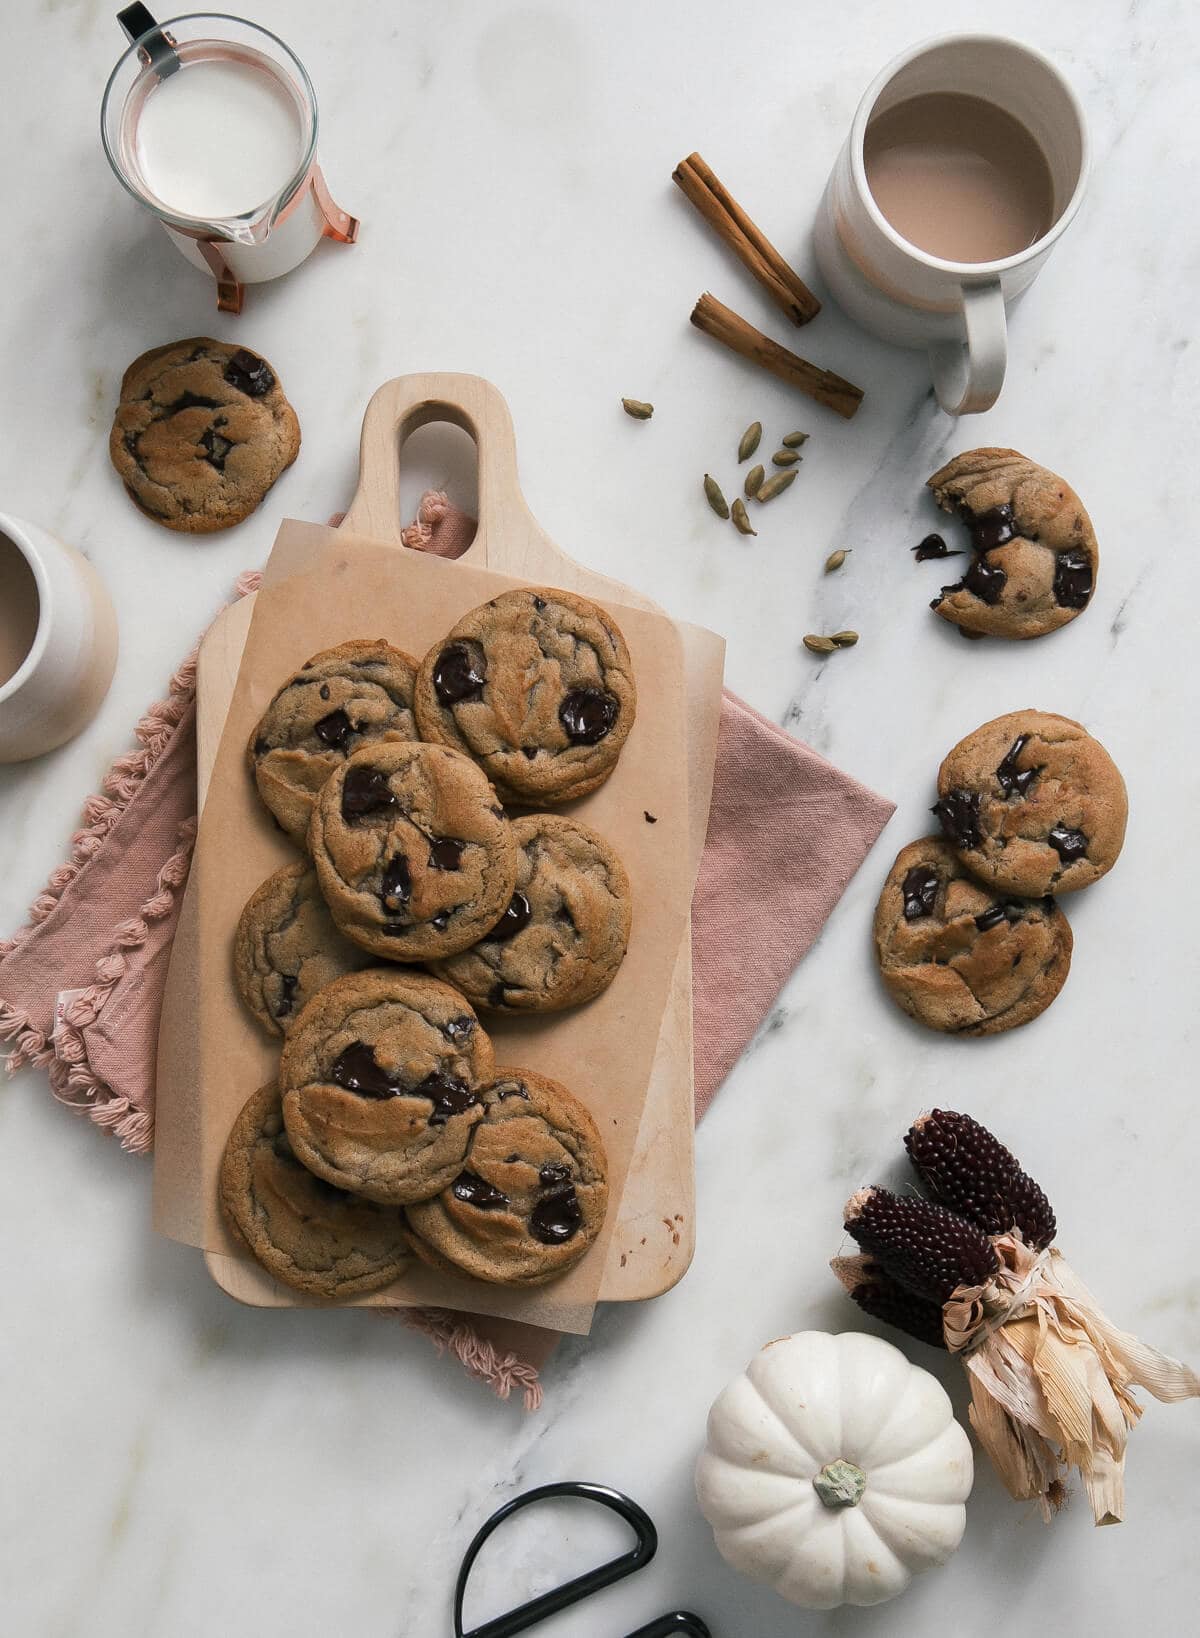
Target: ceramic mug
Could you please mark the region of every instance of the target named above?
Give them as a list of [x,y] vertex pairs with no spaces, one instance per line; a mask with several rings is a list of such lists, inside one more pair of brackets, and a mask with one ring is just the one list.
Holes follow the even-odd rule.
[[77,734],[93,717],[107,693],[115,666],[118,645],[116,618],[108,595],[90,563],[80,554],[35,525],[0,512],[0,764],[23,761],[53,749]]
[[[1004,381],[1007,358],[1006,309],[1032,282],[1080,207],[1089,170],[1089,143],[1083,111],[1073,90],[1050,59],[1028,46],[1000,35],[946,35],[912,48],[885,67],[864,95],[824,193],[815,230],[816,259],[833,296],[849,316],[877,337],[903,346],[928,349],[936,396],[943,409],[954,415],[984,411],[996,401]],[[975,97],[1001,107],[1026,127],[1046,157],[1052,184],[1052,222],[1029,248],[994,262],[956,262],[930,254],[903,238],[881,212],[868,187],[863,143],[872,118],[913,97],[946,92]]]

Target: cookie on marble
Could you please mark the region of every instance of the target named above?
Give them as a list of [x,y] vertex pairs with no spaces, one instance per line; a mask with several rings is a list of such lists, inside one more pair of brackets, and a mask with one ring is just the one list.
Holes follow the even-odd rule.
[[1108,753],[1079,723],[1062,716],[1026,709],[990,721],[959,742],[942,762],[938,777],[938,800],[932,810],[966,869],[999,893],[1035,898],[1078,890],[1101,878],[1115,864],[1123,843],[1127,818],[1127,798],[1123,779]]
[[624,958],[631,924],[631,892],[628,876],[610,845],[595,831],[560,815],[530,814],[512,821],[512,831],[519,850],[516,886],[506,912],[478,944],[434,968],[437,974],[463,992],[475,1007],[501,1011],[548,1012],[578,1005],[593,998],[610,984]]
[[329,1299],[344,1298],[383,1288],[402,1274],[411,1260],[403,1214],[395,1208],[384,1208],[334,1187],[311,1173],[296,1158],[284,1128],[278,1089],[272,1082],[252,1095],[237,1117],[226,1144],[219,1175],[220,1202],[229,1223],[267,1271],[277,1279],[309,1295]]
[[997,895],[968,873],[948,841],[929,836],[902,848],[884,884],[874,919],[875,949],[885,987],[892,998],[911,1018],[947,1034],[981,1036],[1009,1031],[1038,1017],[1060,993],[1069,971],[1074,938],[1066,918],[1052,897],[1034,900]]
[[483,1118],[472,1128],[463,1165],[454,1180],[435,1197],[406,1209],[416,1252],[432,1264],[490,1282],[516,1286],[537,1286],[562,1274],[582,1258],[603,1226],[608,1197],[606,1154],[596,1125],[580,1101],[554,1080],[525,1070],[503,1068],[483,1094]]
[[300,425],[267,360],[243,347],[198,336],[145,352],[125,372],[110,437],[110,458],[132,500],[148,516],[172,530],[201,534],[229,528],[252,513],[283,471],[294,461],[300,446]]
[[519,848],[487,776],[468,758],[444,745],[380,743],[353,754],[321,788],[311,819],[308,840],[322,892],[338,929],[363,948],[395,961],[428,962],[451,956],[477,942],[506,913],[516,881]]
[[259,794],[286,833],[303,847],[315,797],[327,778],[352,753],[371,743],[416,740],[418,736],[411,703],[417,662],[382,639],[355,639],[315,654],[280,687],[251,735],[247,755]]
[[424,1200],[454,1180],[464,1164],[471,1128],[484,1117],[479,1090],[492,1079],[494,1059],[490,1041],[463,996],[431,976],[396,968],[371,968],[333,981],[304,1008],[285,1041],[278,1080],[289,1141],[302,1164],[334,1185],[386,1205]]
[[467,613],[421,662],[413,702],[422,739],[450,745],[479,761],[505,802],[528,807],[555,805],[579,798],[600,786],[611,774],[635,718],[636,692],[630,655],[620,630],[606,611],[586,598],[548,588],[528,588],[507,592]]
[[370,956],[338,933],[319,888],[315,871],[308,861],[298,861],[271,874],[253,894],[242,911],[235,937],[234,968],[239,994],[248,1009],[272,1035],[285,1035],[306,1003],[335,978],[369,965]]
[[969,634],[1028,640],[1052,632],[1075,618],[1089,605],[1098,572],[1098,547],[1092,523],[1077,494],[1061,477],[1010,449],[980,447],[957,456],[927,480],[939,507],[966,522],[973,550],[971,564],[960,581],[944,588],[930,606],[942,617]]

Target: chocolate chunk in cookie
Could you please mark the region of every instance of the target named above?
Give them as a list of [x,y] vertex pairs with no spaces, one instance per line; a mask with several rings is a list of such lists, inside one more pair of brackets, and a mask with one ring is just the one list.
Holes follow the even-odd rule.
[[200,336],[143,353],[125,372],[110,438],[110,457],[131,498],[146,515],[174,530],[196,533],[218,531],[240,522],[256,508],[284,469],[294,461],[300,446],[300,427],[269,363],[248,350]]
[[510,591],[469,612],[422,661],[413,700],[422,738],[449,745],[477,759],[505,801],[527,806],[565,803],[594,790],[610,775],[635,718],[636,694],[630,657],[621,632],[605,610],[582,597],[542,587]]
[[1028,639],[1054,631],[1074,618],[1090,602],[1098,569],[1098,548],[1092,524],[1078,496],[1062,478],[1010,449],[980,448],[957,456],[927,481],[940,508],[959,516],[967,526],[974,555],[962,580],[944,588],[931,605],[937,613],[970,635]]
[[1087,886],[1111,869],[1121,851],[1127,819],[1127,799],[1123,779],[1105,749],[1074,720],[1029,709],[993,720],[962,740],[943,761],[938,778],[939,800],[932,810],[967,869],[998,892],[1030,897],[1069,892]]
[[1069,972],[1073,943],[1070,926],[1053,899],[996,898],[994,891],[969,875],[954,849],[939,837],[927,837],[901,850],[885,882],[875,915],[874,940],[883,981],[891,997],[911,1018],[944,1033],[974,1036],[996,1034],[1029,1022],[1046,1009],[1059,993]]
[[282,1053],[279,1082],[288,1137],[303,1165],[337,1186],[382,1203],[403,1204],[428,1198],[451,1183],[464,1166],[470,1129],[484,1117],[479,1089],[491,1079],[494,1059],[490,1042],[463,996],[426,974],[374,968],[339,979],[322,990],[295,1021]]
[[512,821],[512,832],[520,850],[515,891],[501,920],[475,946],[434,968],[438,974],[463,992],[474,1006],[520,1011],[552,1011],[580,1004],[601,992],[611,982],[624,956],[631,922],[630,886],[625,870],[606,840],[588,828],[558,815],[532,814]]
[[363,948],[396,961],[437,961],[477,943],[505,913],[516,883],[518,846],[486,777],[471,760],[442,745],[386,743],[355,753],[323,786],[314,809],[308,839],[321,887],[337,927]]
[[329,1299],[345,1298],[382,1288],[401,1275],[410,1261],[409,1242],[402,1212],[375,1204],[330,1185],[300,1164],[284,1129],[279,1093],[273,1082],[251,1096],[234,1122],[222,1160],[219,1183],[221,1205],[230,1224],[269,1274],[311,1296]]
[[516,1286],[536,1286],[562,1274],[582,1257],[601,1230],[607,1206],[607,1165],[601,1138],[587,1109],[560,1084],[529,1071],[505,1069],[482,1094],[484,1114],[469,1134],[466,1158],[456,1178],[435,1197],[407,1209],[408,1222],[417,1237],[413,1248],[436,1266],[450,1268],[482,1280]]
[[234,955],[235,976],[242,1001],[271,1034],[286,1035],[299,1012],[324,986],[341,976],[369,965],[370,956],[338,933],[319,889],[315,871],[306,860],[276,870],[252,895],[241,914],[235,938]]
[[[281,686],[251,735],[246,754],[261,798],[290,837],[304,847],[315,796],[328,777],[354,752],[374,743],[417,740],[411,702],[417,662],[383,640],[351,640],[313,656]],[[364,789],[356,799],[365,803],[372,799]]]

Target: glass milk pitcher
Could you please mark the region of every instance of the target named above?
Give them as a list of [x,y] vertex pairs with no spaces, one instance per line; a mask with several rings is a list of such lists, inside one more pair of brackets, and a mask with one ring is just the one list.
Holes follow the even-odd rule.
[[304,66],[283,41],[249,21],[218,14],[191,14],[158,24],[143,4],[134,4],[117,15],[131,43],[112,71],[102,103],[102,137],[107,157],[121,185],[157,217],[185,258],[215,276],[219,309],[240,313],[246,284],[274,279],[300,264],[324,236],[349,245],[357,238],[359,223],[332,201],[316,158],[318,119],[316,95]]

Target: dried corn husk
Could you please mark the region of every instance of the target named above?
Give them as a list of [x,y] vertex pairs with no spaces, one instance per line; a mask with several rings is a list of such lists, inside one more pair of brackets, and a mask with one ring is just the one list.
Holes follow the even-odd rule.
[[[1124,1465],[1128,1433],[1143,1412],[1129,1390],[1137,1384],[1165,1403],[1200,1396],[1200,1378],[1191,1369],[1114,1327],[1085,1286],[1054,1246],[1040,1254],[1024,1244],[1018,1232],[992,1237],[1002,1268],[985,1286],[959,1288],[942,1310],[946,1347],[959,1354],[972,1384],[971,1424],[1012,1497],[1037,1500],[1047,1521],[1065,1497],[1064,1477],[1071,1467],[1080,1471],[1097,1526],[1122,1521],[1124,1508]],[[833,1270],[848,1291],[862,1282],[869,1256],[835,1258]]]

